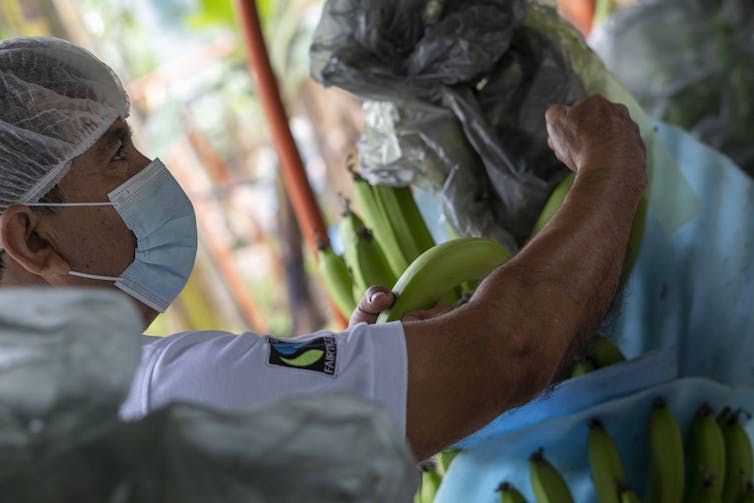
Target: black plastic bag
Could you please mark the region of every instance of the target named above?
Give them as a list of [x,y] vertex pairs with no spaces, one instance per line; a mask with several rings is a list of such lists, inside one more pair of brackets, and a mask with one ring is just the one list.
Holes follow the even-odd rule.
[[[374,123],[389,122],[397,140],[398,154],[386,158],[379,144],[390,131],[374,134],[367,131],[360,144],[362,170],[371,182],[428,185],[439,190],[448,219],[460,235],[481,235],[499,240],[514,249],[528,238],[533,224],[552,188],[568,173],[547,147],[544,111],[553,103],[572,103],[586,95],[580,79],[556,44],[533,29],[520,25],[528,11],[525,0],[429,1],[329,0],[311,45],[311,73],[320,84],[338,86],[365,100],[390,102],[394,108],[372,107],[384,115]],[[425,120],[430,109],[437,108],[435,121]],[[453,112],[444,116],[439,109]]]

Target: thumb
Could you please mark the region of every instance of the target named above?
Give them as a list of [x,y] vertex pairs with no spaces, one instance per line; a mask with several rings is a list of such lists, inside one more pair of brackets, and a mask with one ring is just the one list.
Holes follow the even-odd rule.
[[394,295],[388,288],[381,286],[370,286],[360,300],[349,321],[349,327],[353,326],[361,322],[374,323],[381,312],[389,308],[392,304],[394,300]]

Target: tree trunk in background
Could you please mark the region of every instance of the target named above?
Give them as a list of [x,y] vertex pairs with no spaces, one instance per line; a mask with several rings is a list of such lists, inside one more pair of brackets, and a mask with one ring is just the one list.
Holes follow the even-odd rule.
[[303,83],[301,90],[302,104],[312,124],[321,155],[327,169],[326,193],[319,195],[323,213],[330,223],[338,221],[342,204],[338,194],[343,193],[347,198],[352,198],[352,179],[345,167],[346,158],[350,152],[356,153],[356,144],[363,129],[363,117],[360,102],[347,92],[334,88],[327,89],[310,79]]
[[300,335],[312,333],[322,329],[326,319],[322,311],[326,307],[314,300],[310,283],[310,277],[304,266],[304,251],[302,234],[295,217],[294,211],[280,174],[277,178],[278,212],[278,227],[280,251],[285,274],[286,289],[290,308],[291,326],[291,335]]

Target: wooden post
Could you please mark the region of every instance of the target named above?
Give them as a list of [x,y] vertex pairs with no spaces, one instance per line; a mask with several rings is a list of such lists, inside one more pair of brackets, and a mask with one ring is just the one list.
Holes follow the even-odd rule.
[[[246,48],[247,59],[250,72],[256,83],[257,94],[263,107],[280,161],[284,181],[287,188],[298,224],[314,256],[318,254],[317,235],[321,236],[322,240],[328,241],[326,227],[307,176],[299,153],[290,129],[286,112],[284,107],[275,76],[272,70],[264,40],[255,0],[235,0],[235,6]],[[347,321],[333,305],[331,299],[328,299],[334,317],[343,328],[347,325]]]

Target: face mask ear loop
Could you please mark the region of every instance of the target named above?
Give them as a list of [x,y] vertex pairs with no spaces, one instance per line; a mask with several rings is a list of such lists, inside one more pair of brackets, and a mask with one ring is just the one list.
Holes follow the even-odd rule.
[[111,281],[115,282],[120,280],[122,278],[118,277],[104,276],[71,271],[67,274],[74,276],[90,279],[107,281]]
[[[38,202],[36,203],[23,203],[27,206],[34,207],[83,207],[106,206],[114,206],[114,202],[93,202],[71,203],[42,203]],[[118,277],[104,276],[71,271],[67,274],[74,276],[90,279],[117,282],[122,278]],[[2,247],[0,247],[0,251],[2,251]]]

